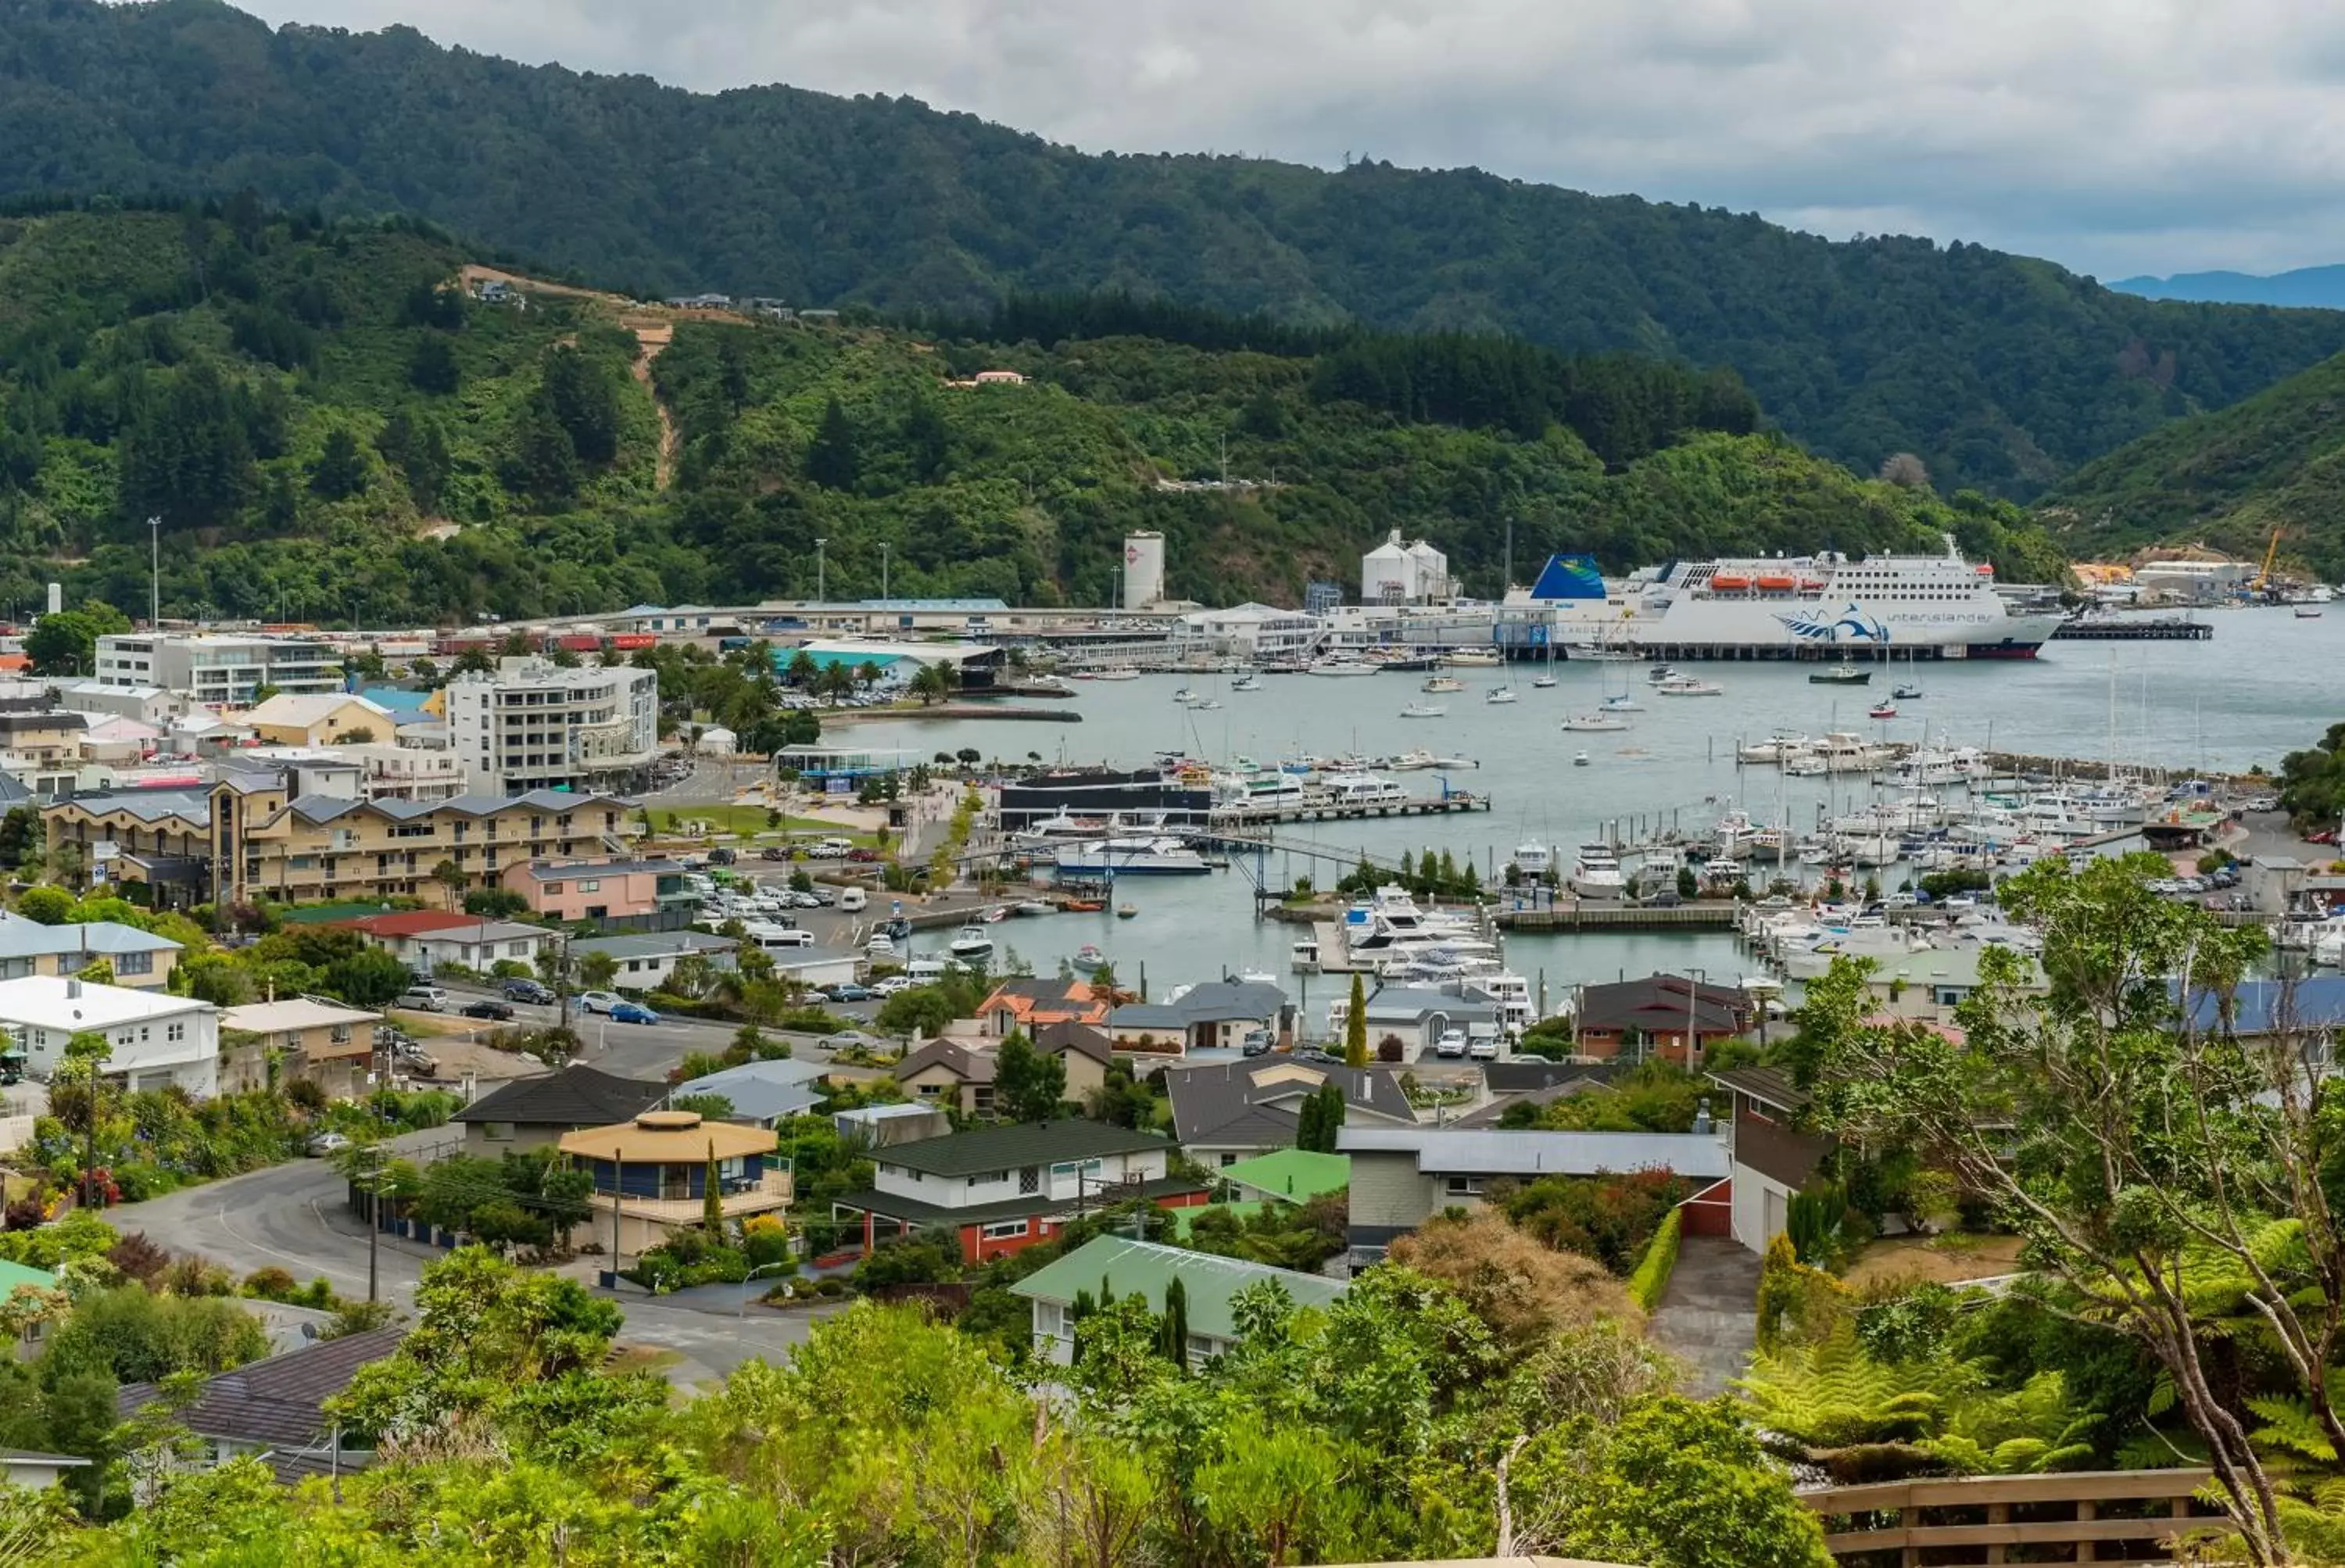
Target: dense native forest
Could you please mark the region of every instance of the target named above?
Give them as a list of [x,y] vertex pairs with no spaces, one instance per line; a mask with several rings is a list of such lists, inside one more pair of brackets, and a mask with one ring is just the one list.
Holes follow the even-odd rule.
[[1124,289],[1298,324],[1508,333],[1570,351],[1629,351],[1738,369],[1778,426],[1816,452],[1867,473],[1898,453],[1916,453],[1943,486],[2026,500],[2073,467],[2178,415],[2231,403],[2345,347],[2345,315],[2150,300],[2115,292],[2050,264],[1973,246],[1893,236],[1831,242],[1741,214],[1362,161],[1337,173],[1232,157],[1091,156],[904,98],[840,98],[776,87],[709,96],[444,50],[404,26],[375,34],[267,25],[211,0],[115,6],[86,0],[0,0],[0,193],[254,189],[271,200],[334,214],[415,213],[488,242],[654,294],[716,289],[811,305],[981,311],[1007,291]]
[[2337,415],[2345,390],[2345,355],[2323,362],[2231,407],[2172,423],[2096,461],[2065,479],[2046,504],[2045,518],[2064,545],[2079,557],[2089,551],[2125,552],[2147,544],[2200,542],[2251,558],[2262,555],[2274,530],[2279,530],[2282,564],[2300,564],[2330,581],[2345,574],[2345,424]]
[[[1948,531],[2013,579],[2047,580],[2061,569],[2046,538],[2008,503],[1859,478],[1763,429],[1762,408],[1733,373],[1620,353],[1573,355],[1487,334],[1306,331],[1122,297],[1013,297],[985,318],[824,325],[685,318],[606,295],[532,291],[525,305],[482,303],[460,284],[467,251],[421,223],[273,213],[248,196],[223,202],[25,209],[0,223],[0,613],[26,611],[56,577],[74,599],[144,606],[152,519],[157,519],[166,613],[384,625],[607,610],[636,601],[723,602],[815,593],[819,537],[831,593],[990,596],[1041,602],[1104,603],[1126,531],[1162,529],[1180,594],[1296,602],[1309,577],[1352,578],[1359,552],[1396,527],[1437,539],[1475,591],[1497,591],[1510,528],[1519,577],[1549,550],[1592,550],[1614,566],[1715,551],[1933,549]],[[1016,371],[1023,382],[966,385],[981,371]]]

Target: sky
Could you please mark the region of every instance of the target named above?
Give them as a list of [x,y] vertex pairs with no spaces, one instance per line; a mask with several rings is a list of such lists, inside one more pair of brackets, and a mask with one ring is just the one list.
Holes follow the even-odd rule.
[[1746,210],[1837,239],[1861,232],[1920,233],[2048,257],[2100,278],[2225,268],[2260,272],[2345,259],[2345,8],[2311,0],[237,0],[266,18],[364,29],[403,21],[445,45],[583,70],[639,73],[699,91],[777,82],[838,94],[890,93],[976,114],[1091,151],[1204,151],[1263,155],[1329,168],[1363,156],[1414,167],[1475,166],[1510,178]]

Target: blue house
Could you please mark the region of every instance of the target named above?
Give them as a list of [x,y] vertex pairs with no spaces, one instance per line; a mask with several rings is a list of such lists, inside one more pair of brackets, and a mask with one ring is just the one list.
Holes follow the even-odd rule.
[[707,1185],[713,1172],[718,1186],[718,1211],[728,1223],[781,1211],[792,1198],[791,1175],[786,1164],[774,1158],[777,1137],[770,1129],[722,1121],[706,1121],[698,1112],[653,1109],[622,1124],[577,1130],[563,1136],[558,1146],[574,1166],[592,1175],[594,1190],[586,1234],[619,1253],[639,1253],[706,1219]]

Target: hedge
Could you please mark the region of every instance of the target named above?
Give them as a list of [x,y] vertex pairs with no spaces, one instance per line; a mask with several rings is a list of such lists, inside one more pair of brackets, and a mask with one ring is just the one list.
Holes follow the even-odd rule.
[[1649,1313],[1656,1309],[1666,1288],[1679,1254],[1682,1208],[1672,1207],[1657,1230],[1628,1283],[1627,1291],[1641,1308]]

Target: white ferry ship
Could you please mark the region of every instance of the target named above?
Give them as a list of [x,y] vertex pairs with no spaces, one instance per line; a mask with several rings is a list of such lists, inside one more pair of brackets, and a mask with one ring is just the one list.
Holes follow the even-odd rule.
[[1949,535],[1944,555],[1874,556],[1860,561],[1830,552],[1811,556],[1674,562],[1608,583],[1587,556],[1554,556],[1517,605],[1552,611],[1551,638],[1575,656],[1622,649],[1671,657],[1824,656],[1900,650],[1944,658],[2033,657],[2064,618],[2056,614],[2014,614],[1995,588],[1992,565],[1965,561]]

